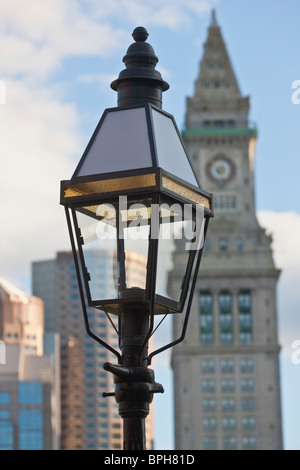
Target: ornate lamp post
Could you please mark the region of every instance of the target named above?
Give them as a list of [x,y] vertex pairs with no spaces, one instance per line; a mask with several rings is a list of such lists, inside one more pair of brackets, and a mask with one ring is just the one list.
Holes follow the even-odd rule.
[[[153,370],[148,368],[153,356],[183,340],[186,329],[205,236],[209,219],[213,215],[212,195],[202,190],[188,160],[174,117],[162,110],[162,92],[170,88],[155,68],[158,61],[150,44],[146,42],[148,34],[145,28],[139,27],[133,31],[134,43],[129,47],[123,60],[126,66],[111,86],[118,94],[118,107],[105,110],[103,115],[71,179],[61,182],[61,202],[65,207],[87,334],[115,354],[119,364],[104,363],[104,369],[114,374],[115,392],[107,395],[114,395],[119,407],[119,414],[123,419],[124,449],[145,449],[145,421],[154,393],[163,392],[163,387],[155,382]],[[163,292],[157,278],[162,267],[164,250],[163,241],[167,237],[169,247],[176,247],[176,240],[181,239],[186,245],[180,259],[183,271],[181,287],[174,295]],[[183,318],[181,334],[178,338],[155,351],[149,352],[149,340],[154,331],[154,317],[162,315],[162,321],[168,314],[181,314]],[[87,310],[87,305],[105,312],[119,336],[119,351],[91,331]],[[97,252],[104,249],[111,255],[110,288],[106,294],[99,295],[97,269]],[[138,278],[133,274],[138,270],[140,274]]]

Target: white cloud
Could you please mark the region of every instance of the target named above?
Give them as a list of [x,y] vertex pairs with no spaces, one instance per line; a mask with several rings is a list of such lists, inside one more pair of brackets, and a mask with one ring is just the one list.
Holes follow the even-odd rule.
[[55,70],[65,58],[76,55],[92,55],[107,56],[116,48],[121,47],[125,34],[121,29],[113,28],[111,24],[98,22],[81,8],[81,2],[77,0],[47,0],[40,2],[33,0],[13,0],[1,0],[0,7],[0,53],[1,57],[0,70],[2,74],[35,74],[39,76],[45,75]]
[[77,55],[85,56],[90,55],[107,57],[115,50],[123,47],[124,41],[128,39],[128,24],[156,25],[174,29],[184,25],[195,15],[200,15],[208,11],[217,0],[166,0],[162,2],[158,0],[150,0],[146,2],[139,0],[111,0],[107,1],[91,0],[44,0],[40,3],[36,0],[0,0],[0,52],[1,58],[0,73],[6,75],[26,74],[25,75],[45,76],[59,67],[65,58]]
[[82,151],[82,144],[79,139],[77,110],[74,106],[61,103],[47,91],[39,89],[29,89],[23,84],[13,81],[7,81],[7,95],[6,104],[0,106],[0,127],[1,131],[0,148],[0,196],[1,242],[0,246],[1,274],[11,279],[15,275],[28,273],[31,260],[54,255],[56,249],[66,246],[66,231],[63,223],[63,210],[59,203],[59,181],[71,177],[74,167],[73,157]]
[[[55,251],[65,246],[69,247],[62,208],[59,204],[59,180],[70,177],[83,149],[83,145],[79,140],[82,115],[75,105],[63,103],[64,91],[61,87],[58,94],[54,95],[58,88],[50,82],[51,74],[57,71],[65,59],[77,56],[108,56],[118,48],[124,52],[124,40],[128,46],[128,22],[132,21],[137,25],[144,22],[173,28],[186,22],[190,14],[201,14],[209,8],[213,0],[179,0],[160,2],[153,0],[146,2],[139,0],[100,1],[86,0],[45,0],[41,2],[34,0],[0,0],[0,77],[6,84],[6,104],[0,106],[0,214],[2,226],[0,251],[1,274],[12,280],[20,274],[24,277],[29,273],[30,264],[32,260],[54,255]],[[98,78],[109,79],[102,74]]]
[[278,300],[279,333],[280,341],[284,353],[291,355],[291,345],[293,341],[300,338],[300,291],[299,287],[300,271],[300,214],[291,211],[279,213],[270,211],[259,211],[258,218],[262,226],[266,228],[268,233],[273,234],[273,241],[274,259],[276,264],[282,271],[279,279]]
[[[163,0],[149,0],[146,2],[139,0],[111,0],[108,2],[100,2],[97,0],[87,0],[87,3],[90,5],[94,15],[100,19],[114,18],[120,20],[125,18],[127,22],[131,22],[135,24],[144,26],[153,25],[164,26],[168,28],[175,29],[188,23],[194,15],[199,16],[207,12],[216,4],[218,0]],[[142,20],[143,24],[139,24]]]

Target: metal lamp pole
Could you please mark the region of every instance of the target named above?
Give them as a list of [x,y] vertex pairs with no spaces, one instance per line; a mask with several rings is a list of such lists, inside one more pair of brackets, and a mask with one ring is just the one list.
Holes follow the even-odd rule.
[[123,311],[120,317],[120,345],[122,353],[122,365],[119,366],[107,363],[104,364],[104,369],[114,374],[115,390],[115,399],[119,406],[119,413],[123,420],[123,428],[124,450],[141,450],[146,449],[145,426],[145,420],[149,413],[149,406],[153,399],[153,393],[163,392],[163,386],[154,382],[154,372],[147,367],[147,357],[148,345],[147,336],[149,329],[149,315],[143,309],[139,308],[130,307]]
[[[148,366],[155,355],[177,344],[184,340],[203,248],[201,232],[204,242],[209,219],[213,214],[213,196],[202,189],[190,166],[179,131],[172,116],[162,111],[162,92],[170,88],[155,68],[158,60],[151,45],[146,42],[148,34],[145,28],[137,27],[133,33],[134,43],[130,45],[123,59],[126,67],[111,85],[118,95],[118,107],[105,111],[71,179],[61,182],[61,202],[65,208],[86,330],[93,339],[117,356],[119,365],[104,363],[104,369],[114,374],[115,392],[102,394],[106,396],[115,396],[123,422],[124,436],[124,450],[146,450],[145,422],[154,393],[163,393],[163,387],[154,381],[154,373]],[[181,218],[185,204],[190,208],[186,217],[196,230],[193,234],[194,241],[186,244],[185,269],[178,292],[166,295],[156,290],[161,224],[167,224],[175,230],[175,225]],[[98,298],[91,275],[94,265],[92,254],[95,248],[94,241],[104,240],[109,226],[115,235],[118,279],[116,289],[116,298]],[[147,258],[144,288],[134,287],[127,280],[126,246],[123,230],[130,230],[131,220],[137,221],[139,217],[147,224],[148,238],[143,245]],[[163,315],[161,323],[167,315],[180,312],[183,316],[182,331],[178,338],[148,354],[149,339],[154,332],[154,314]],[[118,334],[121,353],[91,331],[86,304],[86,299],[88,305],[105,312]],[[142,212],[134,209],[134,215],[120,203],[120,196],[126,196],[135,205],[141,203]],[[118,315],[118,331],[109,315]],[[185,234],[186,242],[190,238]]]
[[[162,386],[154,382],[154,371],[148,368],[148,354],[149,312],[143,307],[134,305],[124,308],[120,314],[119,323],[120,346],[122,353],[120,366],[104,363],[104,369],[114,374],[115,390],[115,398],[119,406],[119,413],[123,420],[123,428],[124,450],[135,450],[146,449],[145,426],[145,420],[149,413],[149,404],[153,401],[153,393],[160,393],[164,391]],[[150,103],[159,108],[162,108],[162,92],[168,89],[170,85],[163,81],[159,72],[154,69],[158,61],[151,45],[145,42],[149,36],[146,29],[142,27],[136,27],[132,35],[135,42],[128,49],[123,61],[127,67],[119,75],[118,79],[110,85],[118,94],[118,107],[125,107]],[[126,288],[123,294],[126,295]]]

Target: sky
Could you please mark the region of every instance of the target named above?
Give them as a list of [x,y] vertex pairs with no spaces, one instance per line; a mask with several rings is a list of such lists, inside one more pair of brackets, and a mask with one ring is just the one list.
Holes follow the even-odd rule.
[[[163,95],[163,109],[174,115],[179,128],[183,130],[187,96],[192,96],[210,20],[211,10],[214,7],[243,96],[251,96],[250,120],[255,122],[259,132],[256,154],[256,209],[260,223],[273,237],[273,247],[276,266],[282,269],[278,287],[278,315],[282,393],[284,448],[300,450],[300,411],[299,400],[300,378],[300,357],[297,353],[300,330],[299,312],[300,300],[300,208],[299,185],[300,160],[299,153],[300,95],[293,86],[300,86],[299,30],[300,0],[163,0],[42,0],[0,0],[0,212],[1,228],[0,251],[0,276],[29,293],[31,289],[31,262],[53,258],[58,250],[70,249],[63,208],[59,204],[59,182],[70,178],[104,110],[116,106],[116,94],[109,86],[124,67],[122,59],[132,41],[131,33],[136,26],[145,26],[150,34],[148,40],[159,58],[158,69],[171,88]],[[163,383],[167,393],[155,397],[156,429],[156,447],[161,450],[173,447],[172,380],[168,353],[155,361],[156,380]]]

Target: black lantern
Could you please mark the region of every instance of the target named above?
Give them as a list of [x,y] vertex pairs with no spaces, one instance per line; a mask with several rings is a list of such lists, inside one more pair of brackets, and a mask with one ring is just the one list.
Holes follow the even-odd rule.
[[[212,204],[212,195],[202,190],[189,162],[181,137],[173,117],[161,109],[161,94],[170,87],[154,68],[158,60],[152,48],[146,41],[148,34],[144,28],[138,27],[133,34],[135,43],[130,46],[124,59],[126,68],[111,85],[118,93],[118,107],[105,111],[71,179],[61,183],[61,202],[65,207],[87,330],[91,336],[116,354],[119,365],[106,364],[105,368],[115,374],[116,392],[120,415],[124,418],[124,432],[131,434],[123,448],[144,448],[140,438],[132,438],[132,420],[135,416],[144,419],[154,392],[163,390],[154,380],[154,375],[147,367],[154,355],[182,340],[185,333],[205,236],[209,218],[213,215]],[[148,341],[153,332],[155,315],[164,317],[169,314],[183,314],[183,329],[179,338],[149,354]],[[89,326],[86,303],[90,306],[105,312],[114,325],[113,318],[117,318],[121,353],[93,334]],[[171,295],[158,279],[166,258],[166,248],[170,258],[179,247],[183,247],[180,256],[182,277],[181,288]],[[104,251],[111,261],[104,279],[99,276],[99,262]],[[124,393],[124,380],[131,385]],[[137,415],[132,411],[139,409]]]

